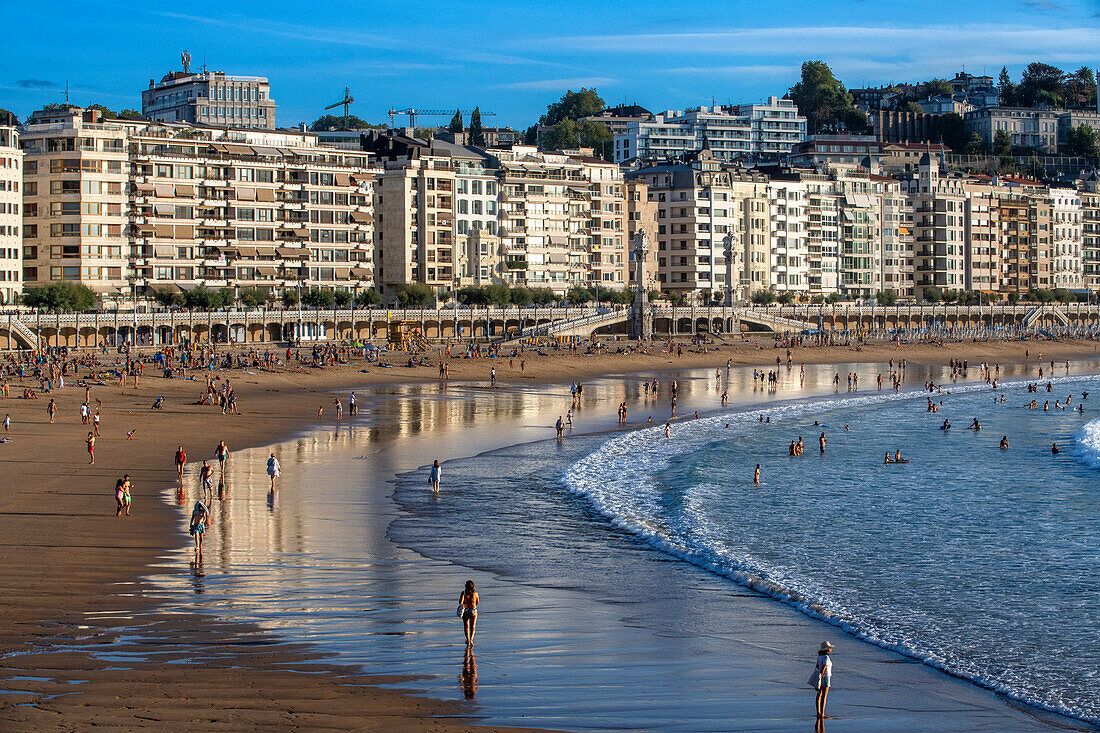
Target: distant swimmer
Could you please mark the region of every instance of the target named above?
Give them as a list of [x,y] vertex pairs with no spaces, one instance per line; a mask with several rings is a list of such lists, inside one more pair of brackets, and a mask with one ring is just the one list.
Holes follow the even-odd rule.
[[1061,452],[1060,451],[1056,443],[1053,443],[1052,446],[1051,453],[1054,454],[1058,454]]
[[760,485],[761,468],[760,464],[757,464],[754,471],[754,485]]
[[728,422],[725,426],[725,429],[729,429],[731,426]]
[[945,431],[950,430],[951,426],[948,419],[945,419],[940,429]]
[[980,431],[982,428],[977,418],[974,418],[972,424],[968,428],[969,430]]
[[671,427],[669,422],[666,422],[664,428],[664,434],[666,438],[671,438]]
[[908,463],[911,461],[902,458],[900,452],[899,448],[895,453],[893,460],[894,463]]
[[1006,435],[1001,438],[1000,444],[1000,449],[1005,450],[1009,449],[1009,441]]
[[823,431],[819,437],[819,445],[820,453],[823,454],[825,453],[827,440]]
[[884,457],[884,464],[889,464],[892,462],[891,457],[888,451],[886,451]]

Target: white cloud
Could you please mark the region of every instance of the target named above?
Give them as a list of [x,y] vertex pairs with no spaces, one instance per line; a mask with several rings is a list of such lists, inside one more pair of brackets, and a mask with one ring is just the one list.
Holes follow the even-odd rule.
[[502,84],[491,87],[497,89],[526,90],[553,90],[576,89],[581,87],[612,86],[618,83],[618,79],[607,77],[588,77],[584,78],[572,78],[537,80]]

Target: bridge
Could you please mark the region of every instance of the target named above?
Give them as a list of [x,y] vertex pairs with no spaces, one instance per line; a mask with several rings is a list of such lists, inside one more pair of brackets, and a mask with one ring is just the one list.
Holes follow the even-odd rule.
[[[264,308],[205,311],[160,310],[151,312],[121,311],[67,314],[18,311],[0,312],[0,349],[12,350],[62,346],[84,348],[128,344],[152,346],[186,343],[284,344],[296,341],[367,341],[387,338],[391,324],[402,323],[418,329],[429,341],[466,340],[506,342],[538,337],[568,338],[607,334],[629,335],[633,307],[491,307],[476,307],[407,309],[359,308],[305,309]],[[1046,335],[1100,335],[1100,305],[1072,304],[958,306],[938,305],[887,306],[842,304],[821,305],[759,306],[691,306],[649,305],[647,317],[652,319],[654,338],[701,334],[792,334],[811,333],[844,334],[875,338],[921,335],[967,337]]]

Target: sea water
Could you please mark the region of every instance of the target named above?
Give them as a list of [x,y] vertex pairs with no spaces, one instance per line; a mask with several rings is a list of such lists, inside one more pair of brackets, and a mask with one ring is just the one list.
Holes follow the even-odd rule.
[[[1100,380],[1067,377],[1034,395],[1021,380],[995,390],[986,385],[961,385],[930,393],[847,395],[730,415],[719,415],[674,428],[671,440],[656,427],[612,439],[570,467],[562,481],[608,520],[662,552],[779,599],[862,638],[1032,704],[1094,722],[1100,719],[1100,425],[1090,408],[1100,409]],[[804,455],[789,457],[789,442],[804,438]],[[884,458],[898,450],[909,463],[886,464]],[[761,464],[762,485],[753,484],[753,467]],[[981,431],[966,429],[977,417]],[[928,397],[940,410],[928,412]],[[1035,398],[1038,410],[1024,407]]]

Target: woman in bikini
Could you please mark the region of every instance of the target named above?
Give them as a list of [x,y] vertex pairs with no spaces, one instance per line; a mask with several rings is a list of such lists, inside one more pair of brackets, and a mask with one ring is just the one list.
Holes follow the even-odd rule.
[[459,600],[459,606],[461,610],[460,617],[462,618],[466,642],[467,646],[474,646],[473,642],[476,629],[476,625],[479,601],[479,596],[472,580],[468,580],[462,593]]

